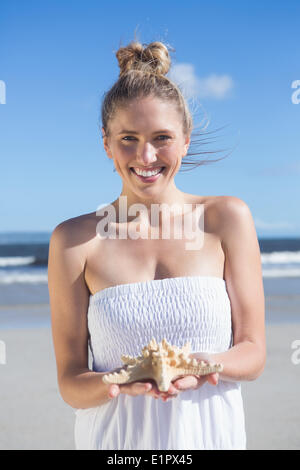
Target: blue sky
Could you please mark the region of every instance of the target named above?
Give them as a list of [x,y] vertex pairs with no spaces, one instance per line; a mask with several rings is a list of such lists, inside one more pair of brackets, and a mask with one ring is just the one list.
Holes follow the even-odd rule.
[[[234,148],[233,152],[224,160],[175,175],[176,185],[185,192],[202,195],[231,195],[241,198],[249,205],[259,237],[300,236],[299,204],[300,200],[300,154],[299,147],[300,125],[300,105],[292,103],[292,82],[300,79],[299,54],[300,2],[296,0],[230,1],[126,1],[105,2],[92,0],[78,1],[74,0],[30,1],[2,0],[0,8],[0,85],[0,156],[1,160],[0,211],[0,231],[17,230],[51,230],[63,220],[96,210],[99,205],[115,200],[121,192],[122,182],[105,153],[99,131],[101,98],[117,78],[119,72],[115,51],[133,39],[135,30],[142,43],[161,40],[173,47],[171,73],[175,79],[185,83],[191,99],[206,111],[210,121],[207,131],[226,126],[209,149]],[[225,152],[210,158],[225,156]]]

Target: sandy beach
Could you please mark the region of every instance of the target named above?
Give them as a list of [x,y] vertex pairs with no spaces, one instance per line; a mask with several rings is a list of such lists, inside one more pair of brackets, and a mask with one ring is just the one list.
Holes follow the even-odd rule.
[[[74,424],[74,411],[62,399],[59,394],[56,379],[56,368],[50,326],[34,328],[4,329],[0,330],[0,340],[4,341],[6,346],[6,364],[0,365],[1,389],[0,414],[1,418],[0,449],[39,449],[44,450],[51,449],[74,450],[73,428]],[[255,381],[242,383],[246,422],[248,449],[300,449],[300,407],[299,402],[300,380],[300,365],[293,364],[291,358],[293,351],[291,344],[296,339],[300,339],[300,323],[267,324],[267,363],[263,374]]]
[[62,399],[59,395],[56,378],[56,368],[50,328],[41,328],[27,329],[9,329],[0,331],[0,339],[6,343],[6,365],[0,365],[1,383],[1,390],[0,413],[1,418],[0,433],[0,449],[18,449],[22,450],[33,449],[40,450],[53,449],[73,449],[73,429],[74,411]]

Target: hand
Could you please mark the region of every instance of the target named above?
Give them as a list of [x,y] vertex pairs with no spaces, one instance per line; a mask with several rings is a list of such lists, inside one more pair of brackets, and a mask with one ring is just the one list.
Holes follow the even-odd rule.
[[110,398],[115,398],[121,393],[127,394],[131,396],[143,395],[148,395],[154,398],[160,398],[165,401],[170,398],[175,397],[180,393],[178,389],[171,383],[169,388],[167,392],[162,392],[159,390],[155,381],[151,379],[128,383],[126,384],[109,384],[108,394]]
[[219,373],[213,373],[206,375],[202,376],[198,375],[187,375],[183,377],[179,378],[174,381],[173,380],[173,385],[179,390],[184,391],[190,389],[194,390],[200,388],[206,381],[212,385],[217,385],[218,383],[219,377]]

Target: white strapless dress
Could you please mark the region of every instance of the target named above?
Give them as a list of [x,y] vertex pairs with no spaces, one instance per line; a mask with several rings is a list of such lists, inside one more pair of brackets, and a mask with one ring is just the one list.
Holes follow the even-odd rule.
[[[188,340],[191,344],[191,352],[219,353],[228,350],[232,345],[231,306],[225,282],[222,278],[209,276],[186,276],[124,284],[106,288],[90,296],[88,312],[89,343],[93,361],[92,370],[100,372],[110,371],[123,365],[121,355],[125,354],[135,356],[140,355],[142,349],[154,337],[158,343],[164,338],[170,343],[182,348]],[[246,436],[243,404],[240,382],[228,382],[220,380],[216,387],[206,382],[203,386],[196,390],[181,391],[178,396],[166,402],[144,395],[134,397],[123,394],[98,407],[75,410],[75,449],[114,450],[157,450],[246,449]]]

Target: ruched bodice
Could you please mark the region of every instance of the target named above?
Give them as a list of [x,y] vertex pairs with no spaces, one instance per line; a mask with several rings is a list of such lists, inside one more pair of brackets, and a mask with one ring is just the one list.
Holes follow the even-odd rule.
[[158,280],[153,280],[115,286],[104,289],[91,296],[88,312],[88,323],[90,335],[90,344],[93,357],[93,370],[98,371],[110,370],[122,365],[121,354],[140,355],[141,350],[154,336],[157,341],[161,341],[165,336],[169,343],[182,347],[189,340],[191,344],[191,351],[218,352],[225,351],[230,347],[231,339],[231,308],[225,282],[222,278],[214,277],[180,277]]
[[[106,288],[90,296],[88,314],[89,343],[92,355],[92,370],[99,372],[110,371],[123,365],[121,358],[123,354],[135,356],[140,355],[142,349],[154,337],[158,343],[165,337],[169,343],[182,347],[189,341],[191,345],[191,352],[214,353],[226,351],[232,346],[231,306],[226,287],[226,282],[221,278],[209,276],[181,277],[152,280],[118,285]],[[75,438],[77,449],[222,449],[245,448],[245,441],[244,417],[240,383],[220,381],[216,387],[206,382],[200,389],[181,392],[177,397],[167,402],[163,402],[146,395],[134,397],[123,394],[98,407],[76,411]]]

